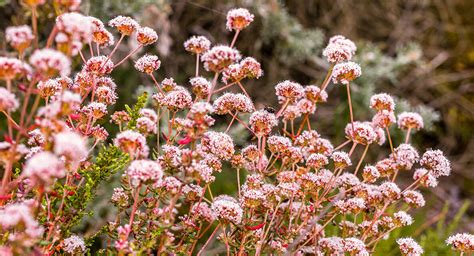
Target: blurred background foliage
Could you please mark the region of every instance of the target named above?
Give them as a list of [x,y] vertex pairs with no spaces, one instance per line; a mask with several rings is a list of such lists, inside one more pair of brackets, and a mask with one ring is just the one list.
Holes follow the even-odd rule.
[[[453,175],[442,180],[440,186],[428,193],[430,209],[418,213],[416,223],[412,230],[431,255],[446,255],[450,253],[435,246],[434,241],[442,244],[450,230],[473,232],[474,207],[465,202],[474,198],[474,140],[473,134],[474,119],[474,1],[467,0],[394,0],[386,1],[318,0],[292,1],[257,0],[83,0],[82,12],[107,20],[119,14],[133,16],[143,24],[156,29],[160,35],[159,42],[150,51],[159,55],[162,60],[162,67],[159,71],[159,78],[172,77],[180,84],[189,86],[187,82],[194,69],[194,59],[184,51],[182,44],[189,36],[196,34],[207,36],[214,44],[228,43],[233,35],[225,30],[225,13],[233,7],[246,7],[256,15],[255,22],[240,35],[237,46],[245,56],[253,56],[262,63],[265,74],[261,79],[248,82],[246,86],[259,107],[276,104],[273,85],[286,78],[305,84],[321,84],[329,64],[321,57],[322,49],[332,35],[341,34],[355,41],[358,46],[356,61],[362,66],[363,75],[352,85],[356,119],[369,120],[373,114],[368,108],[368,100],[373,93],[388,92],[397,98],[397,113],[408,110],[420,112],[424,118],[427,128],[413,136],[419,150],[426,148],[441,148],[453,162]],[[327,89],[330,97],[329,103],[320,106],[316,116],[312,121],[317,130],[337,144],[344,140],[342,130],[348,119],[346,96],[343,87],[331,86]],[[119,111],[126,104],[133,103],[140,91],[149,90],[152,83],[135,71],[130,62],[113,75],[117,83],[120,100],[115,106]],[[0,23],[3,29],[8,25],[28,23],[29,16],[16,0],[1,0],[0,5]],[[229,171],[220,174],[214,187],[216,193],[233,193],[236,188],[234,184],[226,181],[235,179],[235,173]],[[106,204],[113,183],[109,183],[108,189],[101,192],[104,196],[96,206],[99,215],[107,215]],[[46,8],[39,11],[44,15],[39,27],[50,28],[54,15]],[[375,161],[388,153],[388,147],[371,151],[367,162]],[[393,240],[389,239],[381,246],[380,254],[392,255]],[[402,134],[397,134],[394,128],[393,133],[395,145],[402,142]],[[131,45],[124,45],[118,52],[124,55],[128,53]],[[248,137],[240,136],[238,143],[243,143]],[[93,218],[87,223],[99,226]],[[409,180],[411,174],[406,173],[401,176]],[[244,130],[234,129],[233,133],[239,134]],[[430,226],[423,226],[423,220],[427,220]],[[5,50],[5,40],[0,45]],[[409,232],[401,230],[403,236]]]

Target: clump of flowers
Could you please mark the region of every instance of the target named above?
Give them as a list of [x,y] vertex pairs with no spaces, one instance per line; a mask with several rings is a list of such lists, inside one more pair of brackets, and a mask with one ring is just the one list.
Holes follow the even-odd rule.
[[[228,255],[312,254],[317,255],[368,255],[376,250],[377,243],[395,230],[413,223],[410,212],[427,204],[419,187],[434,187],[442,177],[451,174],[451,164],[442,151],[433,148],[422,153],[410,141],[410,132],[424,127],[422,117],[415,113],[400,113],[397,123],[399,128],[407,131],[404,143],[395,146],[388,129],[395,124],[395,103],[390,95],[382,93],[374,95],[367,104],[376,112],[371,121],[354,121],[350,86],[362,73],[360,66],[352,60],[358,47],[344,36],[333,36],[323,52],[331,66],[321,86],[305,85],[287,79],[275,85],[275,96],[280,104],[274,108],[255,104],[246,89],[248,79],[257,79],[264,75],[262,64],[252,57],[243,57],[236,47],[239,33],[253,22],[255,16],[243,8],[229,10],[225,27],[234,34],[231,43],[214,45],[204,36],[193,36],[184,43],[184,49],[194,56],[196,70],[188,78],[190,90],[171,77],[157,80],[155,74],[162,64],[159,56],[145,53],[147,48],[158,40],[158,33],[129,17],[119,16],[106,23],[79,13],[77,1],[54,1],[56,9],[62,11],[44,46],[37,30],[26,25],[7,28],[7,43],[14,52],[0,59],[0,99],[0,111],[5,120],[4,141],[0,141],[0,165],[3,172],[0,194],[0,254],[28,255],[35,254],[87,254],[96,237],[107,237],[107,247],[101,248],[109,254],[126,255],[158,254],[201,255],[220,242]],[[332,83],[344,84],[349,101],[350,120],[344,130],[345,140],[336,145],[312,127],[316,110],[330,99],[326,89]],[[139,51],[141,56],[134,60],[134,68],[153,84],[152,103],[146,93],[139,97],[135,105],[112,112],[120,88],[111,77],[118,66],[133,57]],[[71,231],[87,213],[97,189],[116,173],[120,173],[120,185],[114,188],[109,202],[118,209],[95,234],[71,235]],[[473,236],[459,233],[446,240],[453,249],[469,253],[473,251]],[[412,238],[399,238],[397,242],[403,255],[420,255],[424,251]],[[137,47],[123,58],[117,58],[115,51],[126,40]],[[218,195],[212,183],[224,183],[235,188],[236,194]],[[370,164],[365,157],[370,150],[383,151],[382,146],[391,152]],[[46,1],[25,1],[25,6],[35,12]],[[415,179],[408,185],[398,181],[402,171]],[[118,127],[108,132],[103,124],[108,121]],[[221,180],[220,172],[225,172],[226,180]],[[200,64],[207,72],[201,73]],[[226,92],[232,88],[239,92]]]

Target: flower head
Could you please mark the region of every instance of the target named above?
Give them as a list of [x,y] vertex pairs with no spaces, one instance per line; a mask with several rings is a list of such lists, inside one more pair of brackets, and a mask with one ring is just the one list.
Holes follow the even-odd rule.
[[149,45],[154,43],[158,40],[158,36],[156,32],[152,28],[148,27],[141,27],[137,29],[136,38],[139,44],[143,46]]
[[184,46],[185,50],[194,54],[202,54],[206,52],[210,49],[211,43],[206,37],[202,36],[193,36],[184,42]]
[[7,28],[5,32],[5,38],[8,43],[14,48],[18,51],[21,52],[29,46],[34,38],[33,32],[32,31],[30,27],[26,25],[23,25],[19,26],[15,26],[7,27]]
[[226,25],[227,29],[231,31],[234,30],[239,31],[248,26],[254,19],[254,15],[250,13],[247,9],[241,8],[237,8],[239,9],[233,9],[227,12],[227,20]]
[[238,50],[222,45],[213,47],[202,55],[201,59],[204,63],[204,67],[207,71],[220,72],[233,63],[240,60],[241,56]]
[[150,160],[134,160],[130,165],[127,170],[126,174],[130,179],[132,185],[136,187],[142,184],[153,182],[158,182],[162,179],[163,173],[161,166],[157,162]]
[[323,51],[323,56],[325,56],[330,63],[337,63],[345,61],[351,60],[357,48],[355,44],[350,40],[340,35],[330,37],[329,43]]
[[116,27],[119,32],[123,35],[130,35],[139,28],[139,25],[133,18],[124,16],[118,16],[108,22],[109,26],[114,27]]
[[275,115],[275,114],[268,112],[265,110],[261,110],[254,112],[250,117],[249,126],[256,136],[265,136],[269,134],[273,128],[274,127],[278,125],[278,121]]
[[423,128],[424,127],[423,118],[418,113],[410,112],[404,112],[398,115],[398,125],[400,129],[405,129],[403,130],[412,129],[419,130]]
[[401,238],[396,241],[399,246],[400,252],[401,252],[403,256],[418,256],[422,255],[424,251],[423,250],[421,246],[414,240],[411,238]]
[[0,110],[3,111],[14,111],[19,107],[19,103],[15,95],[9,91],[5,88],[4,87],[0,87]]
[[353,62],[345,62],[343,63],[339,63],[335,65],[333,69],[332,76],[333,81],[335,84],[339,83],[347,85],[349,82],[354,80],[362,74],[360,66],[357,63]]
[[75,235],[65,239],[63,242],[63,248],[67,253],[74,254],[81,253],[85,252],[86,248],[85,243],[83,239]]
[[159,56],[153,55],[145,55],[143,56],[137,60],[134,67],[139,71],[145,73],[150,74],[160,68],[161,62],[158,57]]

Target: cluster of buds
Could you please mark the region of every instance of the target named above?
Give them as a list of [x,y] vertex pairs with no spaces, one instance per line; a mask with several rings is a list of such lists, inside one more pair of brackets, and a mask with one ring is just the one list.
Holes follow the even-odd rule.
[[[395,122],[395,102],[389,94],[377,94],[370,99],[370,107],[376,111],[372,121],[353,121],[353,105],[349,105],[351,120],[345,128],[346,141],[336,147],[312,126],[313,114],[329,97],[325,89],[332,82],[346,85],[350,103],[350,82],[362,74],[360,66],[351,60],[356,50],[356,44],[342,36],[332,37],[323,53],[332,65],[322,85],[304,85],[290,80],[282,81],[275,86],[275,95],[279,102],[278,110],[268,107],[258,109],[247,92],[245,79],[257,79],[263,75],[262,66],[252,57],[243,58],[235,47],[238,36],[255,18],[247,9],[234,9],[228,12],[226,27],[235,35],[230,44],[213,46],[205,36],[193,36],[184,43],[184,49],[195,56],[197,72],[189,77],[189,85],[181,85],[171,77],[156,80],[156,72],[162,64],[158,56],[145,54],[134,62],[134,67],[153,83],[151,101],[145,93],[134,106],[109,114],[109,107],[117,101],[117,86],[111,76],[115,68],[139,50],[156,42],[159,36],[152,28],[140,26],[132,17],[118,16],[107,23],[120,35],[116,43],[113,35],[99,19],[74,12],[64,12],[58,16],[47,47],[30,49],[39,36],[27,26],[7,28],[7,41],[19,58],[0,57],[0,78],[7,85],[0,87],[0,111],[6,118],[5,141],[0,142],[0,164],[4,171],[0,193],[0,230],[2,234],[0,254],[87,254],[91,236],[70,235],[70,228],[84,215],[86,206],[82,199],[90,200],[94,189],[107,177],[117,171],[121,173],[120,186],[114,189],[110,201],[117,209],[115,218],[99,231],[114,243],[106,249],[115,254],[202,254],[211,247],[212,240],[221,242],[227,253],[260,255],[264,254],[367,255],[374,252],[379,241],[397,229],[414,223],[409,211],[425,206],[425,200],[418,187],[434,187],[440,178],[450,174],[451,164],[440,150],[429,150],[421,155],[410,142],[410,131],[423,128],[423,119],[417,113],[403,113],[398,116],[398,128],[408,131],[404,143],[394,147],[389,131],[389,126]],[[449,238],[446,242],[462,252],[473,252],[472,234],[460,234]],[[420,256],[424,251],[412,238],[399,238],[397,242],[403,255]],[[363,165],[369,148],[380,151],[388,138],[391,154],[375,163]],[[130,35],[138,46],[123,59],[115,61],[115,49]],[[217,195],[214,184],[222,183],[225,176],[227,186],[235,188],[235,195]],[[78,10],[74,1],[53,1],[59,10]],[[108,118],[119,130],[107,144],[109,133],[102,125]],[[413,173],[414,181],[407,186],[397,180],[399,172]],[[45,3],[29,0],[26,5],[33,9]],[[83,61],[83,69],[75,70],[72,63]],[[226,125],[217,125],[227,118],[232,120]],[[209,74],[200,74],[200,63]],[[109,55],[100,53],[112,45]],[[96,149],[99,144],[105,145],[98,155]],[[228,92],[233,86],[240,92]],[[246,144],[246,136],[255,139]],[[26,83],[26,91],[18,88]],[[364,150],[357,154],[359,145]]]

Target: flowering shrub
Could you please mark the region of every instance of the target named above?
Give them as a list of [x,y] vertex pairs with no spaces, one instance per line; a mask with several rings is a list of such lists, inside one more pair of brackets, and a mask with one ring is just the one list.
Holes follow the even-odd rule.
[[[125,110],[109,114],[108,107],[116,103],[118,87],[110,76],[115,68],[158,39],[157,32],[128,17],[118,16],[107,23],[118,36],[117,42],[101,20],[74,12],[78,7],[75,1],[53,1],[60,14],[44,46],[38,38],[36,8],[45,1],[24,1],[32,13],[32,26],[7,27],[6,38],[13,51],[0,59],[0,78],[7,85],[0,88],[0,109],[6,121],[4,140],[0,145],[3,175],[0,193],[1,255],[45,253],[85,254],[96,236],[108,237],[102,253],[123,254],[203,254],[217,238],[227,254],[267,254],[368,255],[374,251],[379,241],[398,228],[412,224],[413,220],[408,211],[426,205],[419,188],[437,186],[439,178],[450,174],[450,163],[440,150],[428,150],[421,154],[410,143],[410,134],[424,127],[420,114],[407,112],[394,117],[395,104],[391,95],[375,94],[368,103],[374,111],[373,121],[357,121],[351,102],[351,82],[363,74],[359,65],[351,60],[356,52],[356,44],[342,36],[332,37],[323,53],[331,65],[322,86],[304,85],[289,80],[276,84],[275,89],[280,106],[258,109],[246,90],[245,82],[264,75],[259,62],[252,57],[245,57],[235,48],[239,33],[253,22],[254,17],[247,9],[234,9],[228,12],[226,27],[235,34],[229,45],[214,45],[204,36],[194,36],[184,43],[184,49],[195,56],[196,64],[195,74],[189,79],[190,90],[177,84],[173,78],[163,78],[160,83],[154,73],[162,65],[158,56],[146,54],[136,60],[134,67],[155,83],[152,108],[147,106],[148,94],[142,95],[133,107],[125,106]],[[311,127],[318,106],[330,99],[325,90],[332,83],[346,88],[350,113],[345,131],[346,141],[336,146]],[[70,231],[87,212],[86,208],[100,185],[116,172],[122,173],[121,186],[116,188],[110,200],[117,210],[115,217],[96,234],[81,236]],[[234,195],[214,195],[210,186],[222,170],[235,172],[238,193]],[[473,235],[457,234],[445,241],[461,253],[473,251]],[[403,255],[420,255],[424,250],[411,238],[399,238],[397,242]],[[388,144],[391,154],[373,164],[363,163],[368,150]],[[245,145],[235,145],[230,130],[241,125],[256,142]],[[135,40],[136,47],[123,59],[116,59],[115,52],[124,40]],[[407,133],[404,143],[394,146],[389,129],[396,124]],[[413,183],[401,189],[397,179],[399,172],[413,172]],[[118,126],[119,133],[111,136],[102,125],[108,119]],[[230,117],[226,127],[214,126],[216,116]],[[201,72],[200,63],[213,78],[209,81]],[[359,148],[362,157],[353,157]]]

